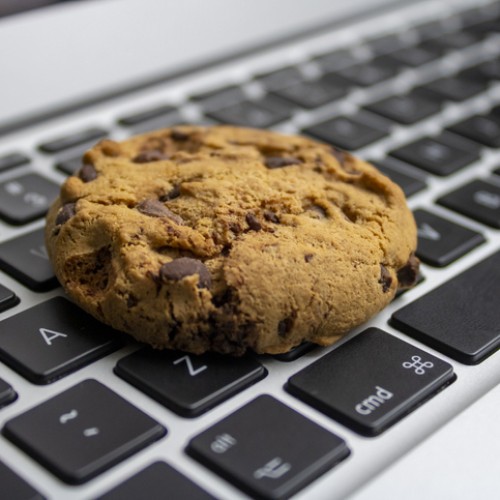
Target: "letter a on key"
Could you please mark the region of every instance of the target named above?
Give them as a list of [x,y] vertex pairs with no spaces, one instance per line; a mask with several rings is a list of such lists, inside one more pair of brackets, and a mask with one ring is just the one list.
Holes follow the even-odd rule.
[[66,338],[67,334],[44,328],[40,328],[39,331],[47,345],[51,346],[52,345],[52,341],[57,338],[60,337]]

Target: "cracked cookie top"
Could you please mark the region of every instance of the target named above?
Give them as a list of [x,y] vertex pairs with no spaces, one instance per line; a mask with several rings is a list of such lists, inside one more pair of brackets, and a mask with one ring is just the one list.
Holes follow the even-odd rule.
[[179,349],[194,353],[214,351],[239,355],[250,349],[260,353],[283,353],[306,340],[326,346],[388,305],[398,288],[412,286],[417,273],[415,224],[401,189],[370,165],[348,153],[303,137],[281,135],[274,132],[223,126],[211,128],[185,126],[156,131],[118,143],[105,139],[84,155],[82,168],[62,185],[60,196],[47,215],[46,244],[56,275],[71,298],[96,318],[155,347]]

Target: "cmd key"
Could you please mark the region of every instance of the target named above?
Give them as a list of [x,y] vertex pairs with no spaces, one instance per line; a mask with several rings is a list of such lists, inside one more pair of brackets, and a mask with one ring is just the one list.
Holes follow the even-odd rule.
[[377,328],[369,328],[360,334],[310,365],[289,379],[285,389],[292,394],[322,412],[364,436],[375,436],[386,430],[429,398],[455,380],[452,366],[430,354],[407,343]]
[[465,364],[477,364],[496,351],[500,345],[500,310],[498,302],[500,295],[500,251],[489,257],[427,294],[394,313],[390,322],[398,329],[450,357]]

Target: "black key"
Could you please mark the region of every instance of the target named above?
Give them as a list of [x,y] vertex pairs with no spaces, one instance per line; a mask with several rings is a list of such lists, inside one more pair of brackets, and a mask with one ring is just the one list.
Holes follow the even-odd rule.
[[439,49],[456,50],[464,49],[482,40],[481,38],[472,32],[466,31],[454,31],[442,35],[426,42],[426,45],[431,47],[435,46]]
[[415,68],[436,60],[441,56],[440,52],[429,47],[415,46],[404,48],[385,56],[390,58],[407,66]]
[[[7,382],[0,378],[0,408],[7,405],[11,403],[17,399],[17,394],[11,386]],[[2,484],[1,479],[0,484]]]
[[195,356],[172,351],[156,351],[152,349],[145,348],[122,359],[116,365],[115,372],[120,376],[173,411],[185,417],[196,417],[266,376],[267,372],[263,366],[251,357],[243,357],[236,360],[232,357],[212,355]]
[[489,115],[479,115],[471,117],[452,126],[447,129],[453,132],[466,137],[487,146],[494,148],[500,148],[500,117],[491,114]]
[[439,20],[435,21],[431,21],[420,25],[415,28],[419,36],[423,40],[431,39],[438,37],[442,35],[447,31],[443,23]]
[[349,86],[343,79],[336,77],[327,75],[319,79],[305,81],[288,86],[275,91],[273,93],[298,105],[305,108],[315,108],[326,104],[345,96],[349,90]]
[[42,500],[45,498],[30,485],[2,462],[0,462],[0,484],[2,488],[2,494],[6,500]]
[[166,431],[161,425],[100,383],[94,380],[85,380],[45,402],[6,422],[2,434],[65,482],[72,484],[81,484],[96,476],[165,435]]
[[472,80],[476,80],[484,84],[487,84],[492,81],[500,80],[500,58],[498,58],[493,60],[485,62],[467,69],[461,72],[460,75],[467,79]]
[[423,261],[432,266],[441,267],[445,266],[449,264],[486,241],[483,235],[477,232],[464,227],[421,209],[414,211],[414,216],[417,224],[418,234],[417,256]]
[[321,55],[315,58],[314,61],[319,64],[322,69],[325,73],[333,72],[346,67],[351,66],[360,62],[349,50],[339,50]]
[[4,311],[19,304],[20,301],[16,294],[7,288],[0,284],[0,312]]
[[209,111],[205,113],[207,117],[211,118],[223,123],[258,128],[267,128],[287,119],[291,116],[291,112],[290,105],[269,95],[261,99],[254,101],[245,101],[220,109],[213,111]]
[[337,74],[354,84],[365,87],[374,85],[393,77],[397,74],[397,70],[394,65],[388,64],[381,60],[374,59],[368,62],[337,71]]
[[438,112],[441,110],[441,105],[437,101],[428,99],[420,95],[415,93],[411,94],[388,97],[382,100],[366,106],[369,111],[379,114],[385,117],[402,124],[413,124]]
[[26,174],[0,183],[0,218],[11,224],[17,225],[24,224],[41,217],[44,216],[53,201],[59,193],[59,188],[56,184],[49,180],[36,174]]
[[121,344],[114,338],[112,330],[99,322],[62,297],[56,297],[8,318],[0,322],[0,359],[34,384],[45,384],[53,382],[117,349]]
[[370,126],[364,123],[362,119],[353,117],[339,117],[331,119],[303,130],[304,133],[326,142],[347,150],[355,150],[361,148],[379,140],[387,135],[387,131]]
[[485,224],[495,228],[500,228],[500,186],[481,180],[475,180],[470,183],[463,186],[454,191],[443,196],[437,200],[439,204],[465,215]]
[[30,162],[30,158],[23,154],[19,153],[10,153],[12,154],[5,155],[0,157],[0,172],[2,172],[15,167],[19,166],[24,165]]
[[396,338],[379,329],[370,328],[321,358],[290,378],[287,385],[287,390],[307,403],[363,435],[375,436],[387,429],[455,379],[452,366],[428,353]]
[[470,164],[479,159],[479,154],[477,150],[469,150],[450,143],[441,136],[436,138],[423,138],[392,151],[389,154],[394,157],[423,169],[433,174],[441,176],[447,176]]
[[398,329],[454,359],[465,364],[477,364],[496,351],[500,345],[500,309],[497,304],[500,293],[500,251],[415,301],[392,314],[391,323]]
[[56,163],[56,168],[62,172],[67,175],[75,175],[82,166],[82,155],[78,155],[78,156],[62,160]]
[[122,117],[118,119],[118,124],[128,127],[134,127],[148,121],[159,119],[176,113],[176,109],[170,105],[160,105],[155,107],[151,107]]
[[106,136],[108,132],[101,128],[93,127],[62,137],[44,143],[39,146],[40,150],[46,153],[55,154],[75,147],[93,143]]
[[426,188],[427,186],[426,182],[421,178],[415,177],[394,166],[390,165],[387,160],[384,161],[378,161],[372,162],[382,173],[390,178],[390,179],[401,187],[406,197],[408,197]]
[[57,287],[59,284],[54,274],[52,266],[49,260],[44,241],[44,229],[42,228],[35,231],[5,242],[0,244],[0,269],[9,274],[16,279],[29,288],[35,291],[46,291]]
[[386,54],[397,50],[404,47],[406,43],[400,36],[399,34],[391,34],[378,38],[370,40],[366,42],[370,49],[373,54],[378,55]]
[[99,497],[95,500],[136,500],[143,497],[146,492],[147,500],[165,500],[168,496],[168,500],[209,500],[214,498],[191,481],[185,476],[169,465],[163,462],[155,462],[110,491]]
[[258,75],[254,78],[258,81],[268,90],[274,90],[292,85],[303,81],[304,77],[300,70],[296,67],[286,67],[269,73]]
[[344,441],[270,396],[262,395],[192,439],[187,448],[187,453],[237,486],[253,497],[268,499],[281,499],[288,498],[348,456],[349,451]]
[[500,167],[496,169],[495,169],[493,173],[497,175],[500,175]]
[[309,342],[303,342],[303,343],[293,348],[287,352],[279,354],[273,355],[273,358],[283,362],[289,362],[294,361],[298,359],[309,352],[317,347],[317,345]]
[[486,84],[480,81],[457,77],[447,77],[432,82],[418,88],[419,92],[424,92],[432,97],[436,97],[441,100],[448,100],[460,102],[475,96],[486,90]]
[[236,85],[232,85],[226,87],[214,89],[209,91],[190,96],[191,100],[203,106],[207,110],[213,110],[226,107],[246,99],[246,97],[241,87]]

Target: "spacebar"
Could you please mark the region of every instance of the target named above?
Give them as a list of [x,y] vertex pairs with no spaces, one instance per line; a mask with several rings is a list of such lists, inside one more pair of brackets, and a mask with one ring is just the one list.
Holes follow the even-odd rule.
[[500,386],[497,386],[439,430],[432,436],[368,484],[348,498],[352,500],[372,500],[376,498],[403,498],[407,500],[420,500],[428,498],[449,498],[457,499],[480,498],[498,498],[498,443],[500,443],[500,426],[498,426],[500,395]]

